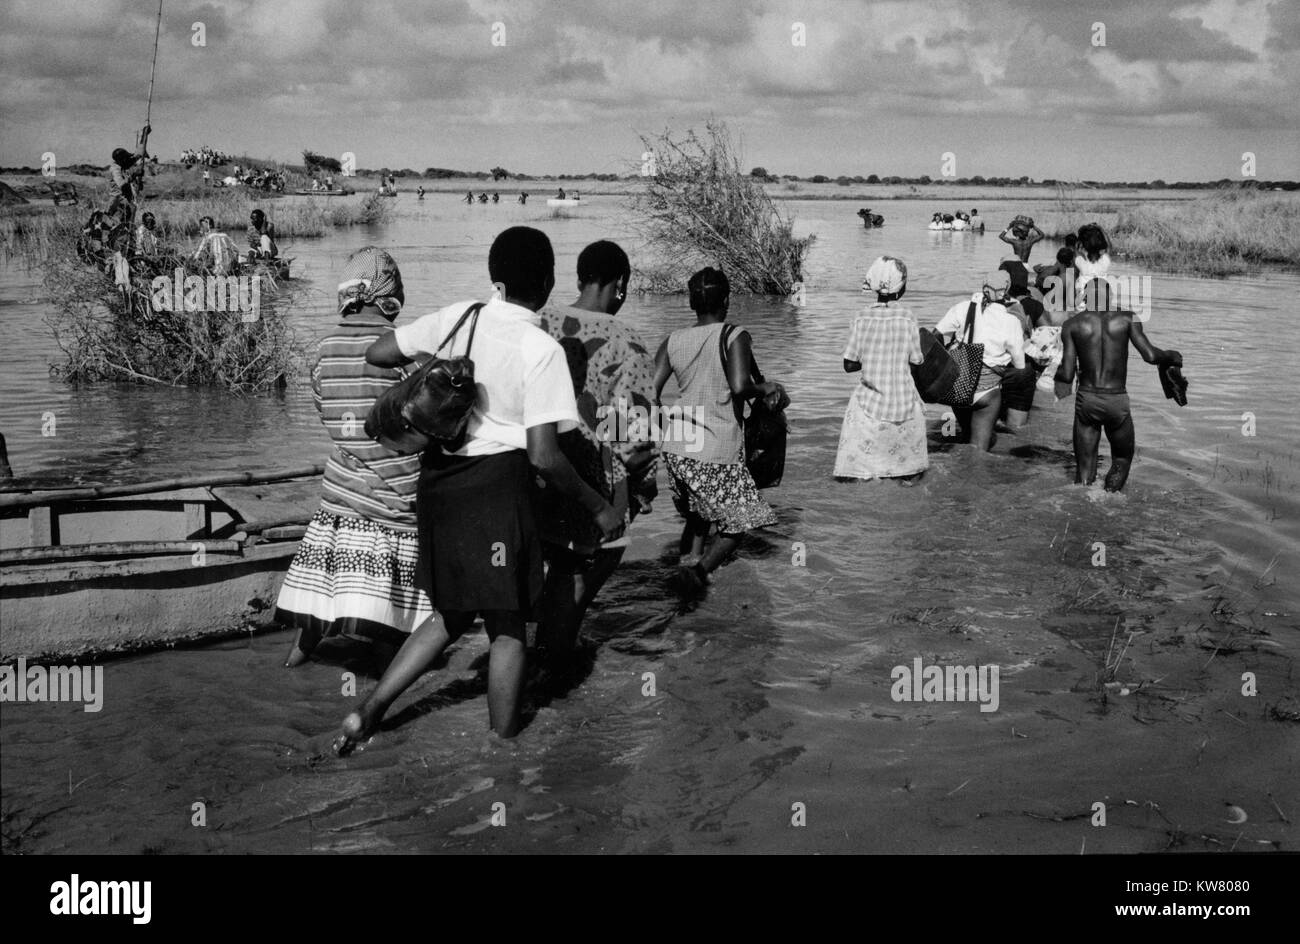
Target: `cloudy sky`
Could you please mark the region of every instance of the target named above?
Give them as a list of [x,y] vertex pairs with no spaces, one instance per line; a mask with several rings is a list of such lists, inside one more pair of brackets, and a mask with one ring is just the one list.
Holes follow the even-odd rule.
[[[486,169],[497,164],[522,172],[628,172],[640,157],[639,133],[724,118],[743,139],[746,163],[780,173],[940,175],[944,153],[956,155],[956,174],[1122,180],[1239,178],[1243,152],[1253,152],[1260,179],[1300,179],[1300,0],[1137,0],[900,0],[882,3],[830,0],[236,0],[201,3],[165,0],[153,111],[153,152],[166,160],[192,144],[296,162],[304,147],[332,155],[353,151],[362,167]],[[46,150],[61,161],[101,163],[144,122],[157,0],[4,0],[0,14],[0,163],[37,165]],[[206,45],[195,45],[195,23],[203,23]]]

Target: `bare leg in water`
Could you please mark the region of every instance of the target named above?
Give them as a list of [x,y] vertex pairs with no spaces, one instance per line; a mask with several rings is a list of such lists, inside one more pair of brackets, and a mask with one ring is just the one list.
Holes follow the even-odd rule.
[[[423,623],[403,645],[375,688],[357,710],[344,717],[341,734],[334,742],[334,751],[342,757],[374,732],[392,703],[431,666],[447,647],[472,627],[475,613],[451,611]],[[502,737],[511,737],[518,731],[520,703],[523,691],[526,643],[525,621],[518,611],[486,611],[483,615],[490,642],[488,695],[490,728]]]
[[1098,462],[1098,454],[1101,432],[1101,427],[1084,423],[1076,414],[1073,430],[1073,443],[1076,462],[1076,484],[1090,485],[1095,481]]
[[[1111,450],[1112,463],[1105,477],[1104,486],[1106,491],[1121,491],[1126,483],[1135,449],[1135,429],[1131,416],[1126,415],[1121,423],[1113,427],[1108,425],[1106,431]],[[1094,464],[1096,459],[1094,450]]]

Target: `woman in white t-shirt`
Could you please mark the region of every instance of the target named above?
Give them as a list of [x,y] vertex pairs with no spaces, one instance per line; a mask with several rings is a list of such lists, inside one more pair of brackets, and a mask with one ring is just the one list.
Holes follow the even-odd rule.
[[966,301],[955,304],[938,322],[935,329],[950,339],[955,336],[966,340],[965,328],[967,317],[973,310],[974,318],[972,343],[983,345],[983,365],[972,407],[953,410],[963,431],[963,440],[968,440],[983,451],[989,451],[996,440],[994,429],[1000,409],[1002,375],[1008,367],[1024,368],[1024,334],[1020,321],[1008,311],[1004,304],[1011,287],[1010,274],[998,269],[987,276],[981,291]]
[[576,428],[580,419],[564,350],[538,326],[538,314],[554,287],[554,254],[547,236],[534,228],[513,226],[498,235],[489,253],[489,272],[499,294],[483,306],[457,303],[400,327],[374,342],[365,352],[366,362],[379,367],[400,367],[421,356],[470,356],[478,395],[461,442],[431,442],[424,452],[415,504],[420,553],[415,578],[443,620],[423,623],[406,641],[374,690],[343,722],[343,731],[334,744],[335,753],[345,754],[371,735],[394,700],[428,669],[449,644],[471,629],[480,615],[489,638],[488,701],[490,728],[503,738],[517,734],[525,668],[526,626],[541,602],[543,576],[541,543],[532,507],[534,469],[560,495],[579,503],[590,515],[602,538],[616,537],[624,523],[609,501],[582,481],[558,446],[557,434]]

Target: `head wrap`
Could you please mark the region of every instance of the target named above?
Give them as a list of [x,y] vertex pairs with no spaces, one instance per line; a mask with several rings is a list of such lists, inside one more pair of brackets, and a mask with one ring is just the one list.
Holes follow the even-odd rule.
[[907,280],[907,269],[902,260],[886,255],[876,259],[869,268],[861,290],[881,294],[894,294],[902,290]]
[[344,265],[341,280],[338,287],[338,304],[340,314],[347,315],[355,312],[367,305],[373,305],[381,309],[384,315],[391,320],[398,315],[404,302],[404,291],[400,271],[394,259],[385,251],[373,246],[367,246],[353,253]]
[[1000,269],[989,273],[984,279],[983,290],[984,295],[991,298],[995,301],[1000,301],[1008,295],[1012,284],[1011,275],[1005,270]]

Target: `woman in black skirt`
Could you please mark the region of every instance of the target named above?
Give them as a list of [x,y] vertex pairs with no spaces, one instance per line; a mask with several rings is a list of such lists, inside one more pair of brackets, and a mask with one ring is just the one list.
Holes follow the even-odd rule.
[[[342,755],[371,735],[394,700],[481,616],[490,640],[488,695],[490,728],[506,738],[517,733],[525,664],[525,627],[540,599],[543,578],[541,546],[530,502],[533,468],[561,495],[582,504],[607,538],[617,533],[623,522],[610,503],[580,479],[557,445],[557,434],[577,428],[579,416],[565,354],[559,344],[538,327],[538,315],[554,285],[554,257],[548,238],[538,230],[515,226],[499,234],[489,253],[489,272],[499,294],[482,307],[472,333],[464,327],[438,356],[470,355],[479,392],[463,443],[453,453],[434,443],[425,451],[415,507],[421,542],[416,584],[425,587],[443,620],[422,625],[407,640],[377,686],[357,710],[346,717],[334,749]],[[366,352],[366,361],[377,366],[398,366],[438,350],[469,306],[460,302],[406,325],[374,343]]]

